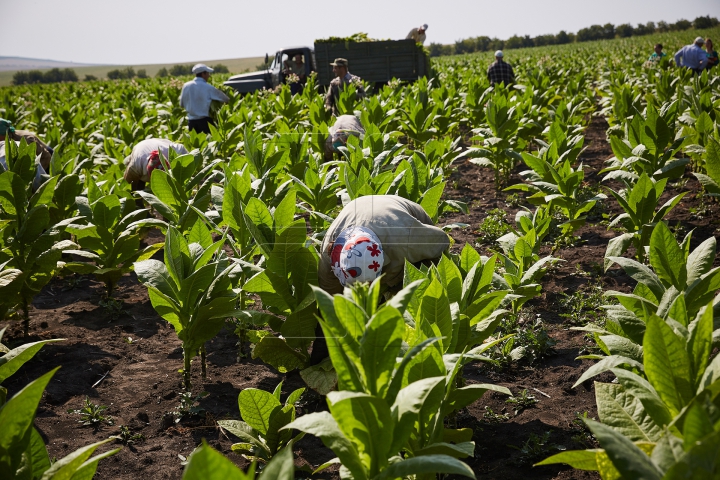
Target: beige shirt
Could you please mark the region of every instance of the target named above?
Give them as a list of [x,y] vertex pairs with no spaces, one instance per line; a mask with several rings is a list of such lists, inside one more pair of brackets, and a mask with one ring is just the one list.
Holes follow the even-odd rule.
[[188,152],[184,146],[166,139],[161,139],[151,138],[142,141],[135,145],[129,157],[125,160],[126,166],[126,170],[124,176],[125,180],[131,183],[138,181],[149,182],[150,178],[147,171],[148,159],[152,151],[158,150],[161,155],[165,158],[169,158],[169,149],[172,148],[177,154],[187,154]]
[[332,271],[330,251],[335,240],[343,230],[351,226],[362,226],[370,229],[379,237],[384,253],[383,275],[382,283],[391,287],[402,282],[406,258],[411,264],[439,258],[449,246],[449,240],[447,234],[437,227],[433,226],[433,222],[420,205],[411,201],[395,195],[378,195],[357,198],[345,206],[328,230],[322,244],[322,251],[318,268],[319,287],[331,294],[342,293],[343,287]]
[[411,30],[406,37],[406,39],[412,39],[417,43],[424,44],[425,40],[426,40],[426,36],[425,32],[420,33],[418,28],[416,27]]

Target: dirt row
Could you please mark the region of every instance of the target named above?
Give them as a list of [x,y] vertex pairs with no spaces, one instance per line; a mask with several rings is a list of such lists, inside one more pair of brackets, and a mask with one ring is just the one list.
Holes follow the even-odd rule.
[[[119,316],[99,304],[104,288],[90,277],[55,278],[35,299],[31,316],[31,339],[63,338],[67,340],[46,347],[6,383],[11,394],[57,365],[63,366],[48,386],[35,423],[47,443],[51,457],[60,458],[79,447],[118,433],[121,424],[142,437],[99,465],[97,479],[181,478],[183,460],[204,439],[240,466],[247,467],[247,461],[230,450],[234,441],[216,428],[216,419],[238,419],[237,394],[246,387],[271,390],[283,380],[283,396],[304,385],[298,374],[282,375],[261,362],[238,357],[237,337],[227,328],[207,345],[208,379],[203,382],[195,365],[193,396],[209,392],[194,405],[201,410],[200,415],[186,415],[176,422],[182,392],[178,370],[182,365],[181,345],[171,327],[154,312],[145,289],[132,274],[121,279],[115,296],[123,303]],[[538,402],[516,414],[503,395],[490,394],[459,413],[453,422],[474,430],[475,456],[466,460],[481,479],[560,479],[599,478],[594,474],[557,466],[532,468],[532,462],[560,448],[574,449],[592,447],[594,443],[577,421],[577,414],[597,418],[592,382],[570,388],[591,362],[575,360],[592,345],[581,332],[570,330],[571,322],[562,315],[561,299],[577,291],[588,291],[592,284],[608,289],[630,291],[632,281],[616,268],[604,275],[600,269],[607,241],[615,235],[600,223],[604,214],[618,213],[614,200],[608,200],[593,222],[577,232],[582,241],[553,253],[564,261],[543,279],[543,295],[527,304],[529,311],[543,323],[555,345],[548,355],[537,363],[497,370],[478,363],[468,365],[464,371],[467,382],[491,382],[508,387],[515,395],[525,388]],[[486,254],[493,246],[478,241],[477,227],[491,209],[505,209],[511,222],[519,206],[507,205],[507,193],[495,191],[491,171],[468,163],[459,164],[449,180],[445,197],[464,200],[471,206],[468,214],[452,214],[441,219],[440,225],[461,222],[471,226],[451,231],[458,249],[467,241]],[[705,204],[696,197],[698,183],[689,174],[666,195],[685,189],[692,190],[668,218],[675,229],[696,229],[693,246],[716,232],[718,204]],[[586,181],[595,184],[604,161],[613,155],[605,138],[607,125],[602,118],[594,118],[586,132],[586,149],[580,158],[587,167]],[[315,467],[335,456],[317,439],[308,435],[296,445],[296,464]],[[86,396],[94,404],[107,406],[113,423],[105,422],[95,428],[82,426],[69,410],[81,408]],[[2,322],[9,327],[4,341],[12,346],[22,343],[22,330],[18,322]],[[300,403],[300,414],[323,409],[324,399],[308,394]],[[338,470],[329,470],[314,478],[335,478]]]

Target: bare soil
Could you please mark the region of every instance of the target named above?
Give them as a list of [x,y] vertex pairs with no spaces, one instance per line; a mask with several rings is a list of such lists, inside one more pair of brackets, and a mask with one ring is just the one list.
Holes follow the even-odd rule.
[[[183,460],[204,439],[243,468],[249,463],[229,448],[237,439],[226,437],[214,423],[219,419],[239,419],[237,396],[242,389],[250,387],[272,390],[283,380],[283,396],[304,385],[298,374],[281,374],[263,363],[246,358],[237,359],[237,338],[227,328],[207,345],[208,377],[202,381],[198,363],[193,366],[193,393],[210,392],[198,403],[205,413],[176,420],[172,413],[180,405],[182,348],[172,328],[154,312],[145,290],[133,273],[120,280],[115,297],[122,301],[123,313],[115,320],[100,303],[104,286],[91,278],[56,278],[34,299],[30,325],[32,340],[63,338],[67,340],[44,347],[39,354],[6,382],[10,395],[52,368],[62,366],[48,386],[35,423],[47,443],[51,457],[59,458],[80,447],[118,433],[121,424],[145,438],[123,448],[118,454],[100,462],[97,479],[180,479]],[[615,234],[599,223],[603,215],[620,213],[612,198],[595,211],[591,221],[577,233],[582,241],[552,253],[565,261],[548,273],[543,281],[543,295],[527,304],[542,319],[556,343],[553,353],[537,363],[500,371],[478,363],[468,365],[464,373],[468,382],[491,382],[508,387],[514,394],[525,388],[539,403],[515,415],[503,395],[489,394],[457,415],[457,426],[475,429],[476,454],[467,460],[480,479],[596,479],[597,475],[560,466],[535,467],[519,449],[531,436],[550,432],[549,442],[568,449],[593,447],[592,441],[574,421],[577,413],[597,418],[592,381],[570,388],[592,362],[575,359],[589,346],[582,332],[572,331],[558,303],[563,294],[575,292],[590,282],[601,282],[606,289],[630,291],[633,281],[616,268],[603,275],[601,265],[607,243]],[[446,190],[446,198],[462,199],[470,204],[469,214],[450,214],[441,219],[440,225],[463,221],[471,226],[451,231],[458,250],[467,241],[486,253],[494,246],[478,242],[477,227],[491,209],[506,209],[510,223],[519,207],[506,205],[507,192],[496,192],[491,171],[466,162],[457,165]],[[668,198],[682,190],[691,191],[668,217],[672,226],[688,231],[695,228],[693,247],[717,231],[718,205],[705,199],[705,210],[698,196],[699,184],[688,172],[682,182],[668,188]],[[594,118],[586,132],[586,149],[580,158],[587,167],[586,181],[596,185],[604,161],[613,155],[604,135],[608,125],[600,118]],[[80,426],[78,415],[67,412],[81,407],[86,396],[94,403],[107,406],[115,424],[94,428]],[[297,465],[317,466],[335,456],[317,439],[308,435],[296,445]],[[24,343],[20,322],[0,322],[9,327],[4,342],[12,347]],[[324,399],[311,395],[301,404],[301,414],[323,408]],[[509,420],[491,424],[484,416],[487,406],[497,413],[509,413]],[[335,478],[338,470],[330,470],[315,478]],[[152,236],[147,243],[160,240]]]

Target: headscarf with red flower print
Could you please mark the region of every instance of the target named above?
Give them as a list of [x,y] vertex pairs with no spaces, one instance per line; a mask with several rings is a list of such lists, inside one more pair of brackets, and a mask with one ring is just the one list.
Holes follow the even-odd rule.
[[160,154],[158,150],[153,150],[148,157],[147,168],[148,175],[151,177],[152,171],[159,168],[161,170],[166,170],[167,166],[166,164],[167,162]]
[[331,267],[335,275],[343,286],[357,281],[366,282],[371,282],[381,274],[384,259],[384,255],[381,243],[375,233],[366,227],[352,226],[342,231],[335,241],[331,253]]

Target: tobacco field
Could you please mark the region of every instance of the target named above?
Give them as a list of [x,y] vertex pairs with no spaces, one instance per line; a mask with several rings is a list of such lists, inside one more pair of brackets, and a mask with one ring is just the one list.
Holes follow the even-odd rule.
[[[664,62],[646,63],[654,43],[662,41],[669,56],[698,35],[718,37],[718,28],[505,52],[518,77],[515,87],[490,87],[485,75],[490,53],[433,58],[434,77],[407,84],[392,82],[359,101],[352,85],[340,93],[339,112],[358,115],[367,132],[327,163],[322,156],[332,118],[312,77],[301,94],[291,96],[289,86],[239,97],[214,111],[217,122],[210,135],[189,133],[178,99],[184,79],[146,79],[0,88],[0,116],[37,135],[55,149],[48,177],[37,187],[34,145],[6,143],[7,168],[0,181],[0,478],[35,479],[234,479],[351,478],[357,480],[461,478],[496,479],[720,479],[720,268],[716,239],[720,226],[720,83],[718,68],[697,75]],[[393,296],[381,294],[379,282],[355,285],[332,297],[316,286],[322,236],[344,204],[363,195],[396,194],[419,203],[455,243],[436,265],[417,268],[406,262],[402,289]],[[168,168],[154,170],[145,191],[133,192],[123,177],[123,161],[136,143],[151,136],[183,143],[191,154],[170,156]],[[318,321],[327,340],[331,356],[317,366],[308,364]]]

